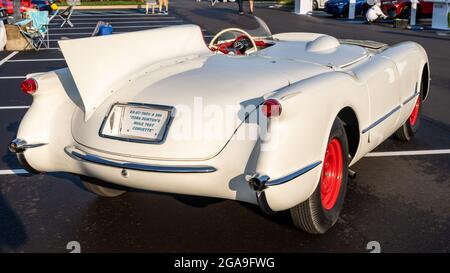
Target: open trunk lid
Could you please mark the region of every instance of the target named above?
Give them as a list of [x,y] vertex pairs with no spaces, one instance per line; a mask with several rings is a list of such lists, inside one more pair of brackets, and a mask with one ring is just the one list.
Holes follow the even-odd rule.
[[[176,61],[172,64],[148,72],[144,71],[142,76],[135,79],[104,101],[87,122],[84,120],[82,111],[75,113],[72,128],[72,134],[79,143],[92,148],[112,153],[144,158],[162,160],[202,160],[210,158],[219,153],[245,118],[245,112],[264,101],[263,95],[289,85],[290,83],[328,70],[322,66],[295,61],[281,60],[275,60],[256,56],[236,57],[221,55],[216,55],[181,61]],[[134,103],[167,107],[173,107],[176,114],[167,129],[166,135],[162,140],[154,142],[146,142],[123,139],[117,139],[101,136],[101,127],[106,121],[112,106],[117,103],[128,105]]]

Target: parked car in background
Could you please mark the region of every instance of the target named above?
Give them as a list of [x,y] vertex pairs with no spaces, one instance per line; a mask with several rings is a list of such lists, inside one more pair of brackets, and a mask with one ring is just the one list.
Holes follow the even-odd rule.
[[44,0],[31,0],[31,3],[35,5],[36,6],[38,10],[42,11],[47,10],[50,14],[53,11],[51,7],[52,3],[53,3],[52,1]]
[[[52,1],[44,0],[21,0],[20,11],[21,12],[27,11],[26,10],[26,9],[31,8],[35,8],[38,10],[46,10],[50,13],[52,12],[51,5],[53,3]],[[0,0],[0,8],[4,7],[6,10],[8,15],[12,15],[14,13],[13,8],[13,0]]]
[[[381,0],[381,8],[384,13],[390,17],[395,18],[409,18],[411,13],[411,4],[410,0]],[[419,1],[417,8],[417,16],[422,17],[431,16],[433,9],[433,3],[431,2]]]
[[[12,15],[14,12],[13,5],[13,1],[11,0],[0,0],[0,8],[5,8],[8,14],[8,15]],[[27,8],[31,8],[35,7],[31,0],[21,0],[20,7],[20,12],[24,12]]]
[[0,20],[4,22],[5,25],[7,23],[7,19],[8,15],[6,9],[2,7],[0,7]]
[[325,7],[325,3],[329,0],[313,0],[312,6],[313,10],[322,9]]
[[[348,17],[349,7],[349,0],[330,0],[325,3],[325,12],[334,16],[335,17]],[[365,14],[368,9],[368,4],[367,6],[366,0],[356,0],[355,11],[355,16],[361,15],[361,16]]]

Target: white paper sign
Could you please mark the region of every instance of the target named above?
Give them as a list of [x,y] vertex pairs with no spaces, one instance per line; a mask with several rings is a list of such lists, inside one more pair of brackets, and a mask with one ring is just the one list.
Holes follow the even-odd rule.
[[130,137],[134,137],[153,140],[159,139],[161,138],[160,133],[164,126],[168,117],[168,111],[161,110],[155,109],[150,109],[142,107],[126,107],[122,118],[121,129],[121,134]]

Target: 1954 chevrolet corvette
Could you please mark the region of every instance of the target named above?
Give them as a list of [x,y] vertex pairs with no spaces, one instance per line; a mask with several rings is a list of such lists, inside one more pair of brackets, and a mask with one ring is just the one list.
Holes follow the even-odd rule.
[[16,139],[10,143],[9,149],[16,154],[23,167],[31,173],[46,172],[66,172],[78,175],[87,189],[100,196],[113,197],[123,194],[130,188],[237,200],[255,204],[268,214],[289,209],[295,226],[311,233],[324,233],[337,222],[344,201],[349,173],[349,167],[393,134],[401,141],[410,141],[419,127],[422,105],[428,94],[430,75],[427,54],[418,43],[404,42],[391,46],[373,41],[340,40],[327,35],[312,33],[283,33],[272,35],[264,23],[256,17],[259,27],[253,31],[236,28],[225,29],[214,37],[209,46],[205,45],[201,29],[194,25],[183,25],[107,36],[59,41],[69,68],[28,75],[20,88],[33,97],[33,102],[20,124]]

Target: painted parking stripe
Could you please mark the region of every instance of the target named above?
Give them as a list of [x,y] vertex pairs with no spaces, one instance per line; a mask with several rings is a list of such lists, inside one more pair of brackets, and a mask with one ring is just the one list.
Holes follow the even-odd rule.
[[[91,32],[87,32],[75,33],[66,33],[62,32],[64,33],[49,33],[49,37],[56,36],[72,35],[87,35],[91,36],[92,34]],[[116,33],[118,32],[113,32]]]
[[26,174],[29,173],[25,170],[23,169],[11,169],[9,170],[0,170],[0,175],[4,175],[19,174]]
[[[158,20],[162,20],[162,21],[178,19],[183,21],[183,20],[176,17],[157,17],[147,18],[143,17],[145,18],[137,18],[135,19],[142,20],[149,21],[149,22]],[[92,21],[96,22],[99,20],[96,18],[74,18],[72,16],[70,20],[75,22],[78,21]],[[100,19],[105,20],[119,21],[124,20],[131,20],[134,18],[130,18],[124,17],[126,18],[109,17],[104,18],[106,17]],[[56,24],[60,24],[59,25],[64,21],[61,19],[56,19],[56,18],[51,21],[53,22],[59,22]],[[68,27],[66,27],[66,29],[71,29]],[[54,23],[49,23],[52,24]]]
[[[154,15],[138,13],[126,13],[122,14],[106,13],[103,13],[99,14],[72,14],[71,20],[72,18],[83,17],[94,17],[115,16],[138,16],[155,17],[159,17],[163,18],[167,16],[166,15],[162,15],[154,14]],[[58,19],[60,19],[59,17]]]
[[20,62],[38,62],[42,61],[46,62],[55,61],[65,61],[65,59],[63,58],[55,58],[51,59],[15,59],[6,61],[9,63]]
[[21,109],[27,109],[31,107],[29,106],[0,106],[0,110],[6,110]]
[[406,151],[386,152],[375,152],[369,153],[364,157],[379,157],[398,156],[403,156],[424,155],[433,155],[446,154],[450,154],[450,149],[438,149],[436,150],[426,150]]
[[13,79],[22,79],[27,77],[25,76],[0,76],[1,81],[2,80]]
[[[68,32],[70,33],[60,32],[62,33],[49,32],[49,37],[54,36],[74,35],[92,35],[92,32]],[[114,31],[113,34],[124,33],[131,32],[129,31],[122,31],[118,32]],[[206,29],[203,29],[200,31],[205,32],[206,32]],[[94,28],[90,28],[88,29],[92,29]],[[147,27],[149,26],[144,26]]]
[[[50,42],[57,42],[67,40],[71,40],[69,39],[49,39]],[[214,37],[214,35],[203,35],[204,38],[210,38]],[[118,33],[123,33],[121,32],[115,32]],[[63,35],[62,33],[61,35]]]
[[[109,23],[115,24],[114,26],[115,28],[116,24],[145,24],[164,23],[182,23],[185,21],[181,20],[175,20],[159,21],[153,20],[155,21],[135,21],[115,22],[111,22]],[[95,21],[91,22],[80,22],[74,23],[77,25],[92,25],[95,27],[97,23],[98,22]],[[49,25],[52,26],[58,26],[61,24],[57,23],[53,23]],[[77,29],[77,27],[73,27],[75,28],[70,28],[73,29]],[[65,29],[58,28],[58,29],[63,30]]]
[[11,53],[10,54],[0,61],[0,66],[2,65],[17,54],[18,52],[19,51],[15,51]]
[[[163,27],[172,26],[174,25],[159,24],[161,25],[148,25],[130,26],[113,26],[114,29],[119,29],[136,28],[158,28]],[[87,30],[89,29],[94,30],[95,26],[91,26],[93,27],[74,27],[70,29],[77,30]],[[57,28],[49,28],[50,31],[63,31],[63,29]]]

